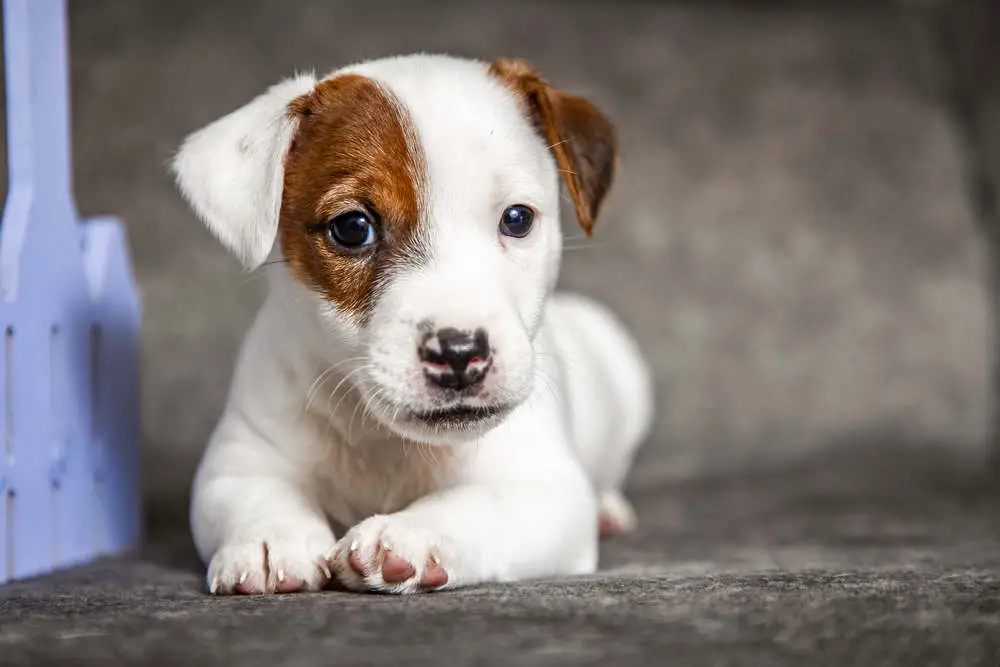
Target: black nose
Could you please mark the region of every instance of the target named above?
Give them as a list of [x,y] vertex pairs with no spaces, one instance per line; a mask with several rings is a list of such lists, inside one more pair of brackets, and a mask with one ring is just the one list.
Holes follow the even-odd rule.
[[432,334],[428,334],[419,348],[418,352],[428,379],[439,386],[451,389],[461,390],[479,383],[484,379],[492,363],[487,333],[481,328],[472,333],[465,332],[452,328],[443,328]]

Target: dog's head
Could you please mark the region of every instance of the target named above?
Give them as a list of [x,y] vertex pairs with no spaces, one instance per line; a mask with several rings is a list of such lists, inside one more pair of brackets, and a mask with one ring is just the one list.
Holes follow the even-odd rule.
[[535,375],[534,338],[540,325],[544,302],[556,283],[562,242],[559,226],[559,175],[565,182],[580,224],[589,235],[617,164],[613,127],[589,101],[554,89],[524,62],[500,60],[491,65],[440,56],[415,56],[374,61],[346,68],[320,80],[304,75],[278,84],[243,107],[188,137],[172,163],[181,191],[213,233],[251,269],[269,258],[283,262],[276,286],[327,335],[330,360],[358,359],[350,379],[377,419],[401,435],[428,443],[455,439],[475,426],[485,427],[529,395]]

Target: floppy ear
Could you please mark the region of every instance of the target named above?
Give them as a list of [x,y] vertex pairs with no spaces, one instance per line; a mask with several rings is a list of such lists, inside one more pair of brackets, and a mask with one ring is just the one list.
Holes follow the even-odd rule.
[[276,84],[243,107],[217,120],[186,138],[171,164],[180,191],[211,232],[250,269],[256,268],[266,259],[273,245],[276,234],[283,187],[284,162],[298,122],[289,109],[289,104],[298,97],[309,93],[315,86],[315,77],[302,75]]
[[517,95],[543,137],[547,141],[573,200],[579,224],[590,236],[602,203],[612,183],[617,165],[617,137],[613,126],[597,107],[582,97],[565,93],[551,86],[525,61],[500,59],[491,64],[490,72]]

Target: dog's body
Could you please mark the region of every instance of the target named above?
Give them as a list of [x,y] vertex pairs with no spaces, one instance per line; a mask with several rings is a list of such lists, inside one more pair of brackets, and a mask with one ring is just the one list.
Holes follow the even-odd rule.
[[254,101],[189,138],[173,163],[181,189],[215,234],[252,268],[271,258],[271,292],[243,346],[227,407],[198,471],[192,502],[192,529],[214,593],[284,592],[320,588],[333,574],[350,589],[412,592],[490,581],[590,572],[596,567],[598,533],[627,531],[635,520],[620,490],[635,449],[648,430],[653,407],[646,365],[630,337],[607,311],[579,296],[553,295],[561,249],[558,171],[566,178],[581,223],[588,232],[610,182],[614,161],[614,132],[592,104],[551,88],[520,62],[477,63],[436,55],[378,60],[342,70],[321,81],[302,76],[279,84]]

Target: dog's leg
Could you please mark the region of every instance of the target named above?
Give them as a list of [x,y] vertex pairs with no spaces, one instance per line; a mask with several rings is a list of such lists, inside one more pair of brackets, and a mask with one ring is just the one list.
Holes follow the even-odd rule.
[[550,299],[548,314],[554,344],[565,364],[565,392],[572,416],[575,450],[598,491],[600,533],[607,537],[631,532],[638,525],[635,512],[622,490],[636,451],[647,435],[651,426],[654,406],[653,385],[648,365],[634,339],[613,313],[602,304],[578,295],[562,293]]
[[599,499],[599,529],[602,537],[611,537],[631,532],[637,527],[637,518],[630,502],[619,490],[613,489],[601,491]]
[[373,516],[353,527],[337,544],[332,561],[337,577],[350,589],[407,593],[493,581],[505,581],[593,572],[597,565],[598,507],[592,486],[564,440],[555,419],[547,426],[543,410],[537,412],[529,405],[475,445],[475,455],[461,484],[426,496],[396,514]]
[[209,448],[197,475],[192,501],[191,522],[197,548],[208,565],[207,583],[210,591],[217,594],[285,593],[322,588],[331,577],[327,560],[336,541],[307,477],[280,452],[245,429],[234,439],[224,426]]
[[[539,577],[590,573],[596,568],[597,550],[596,510],[591,495],[581,489],[579,494],[558,494],[542,486],[512,484],[508,486],[463,486],[427,497],[400,513],[371,517],[352,528],[338,544],[331,562],[342,584],[354,590],[375,590],[396,593],[410,593],[494,581],[509,581]],[[588,508],[588,515],[581,516],[581,508]]]

